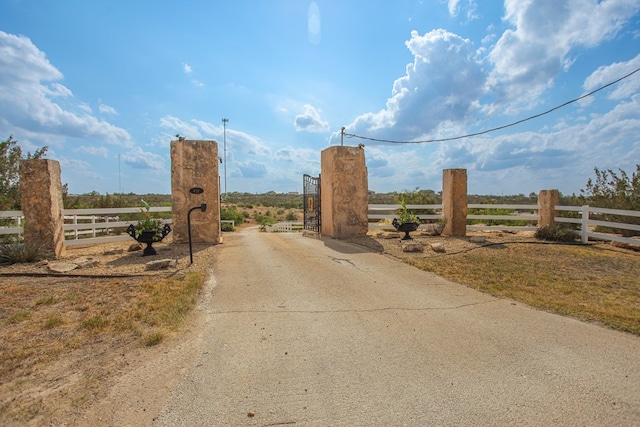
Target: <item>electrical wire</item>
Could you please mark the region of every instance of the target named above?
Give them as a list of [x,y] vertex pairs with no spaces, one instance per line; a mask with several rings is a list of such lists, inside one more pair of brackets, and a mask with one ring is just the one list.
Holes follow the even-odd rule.
[[414,141],[401,141],[380,139],[353,134],[345,133],[343,135],[350,138],[357,138],[377,142],[397,144],[417,144],[437,142],[443,142],[462,139],[481,135],[511,127],[530,120],[543,116],[568,105],[590,96],[629,77],[638,72],[640,68],[638,68],[628,74],[602,86],[584,95],[566,102],[541,113],[525,118],[509,124],[478,132],[454,137]]

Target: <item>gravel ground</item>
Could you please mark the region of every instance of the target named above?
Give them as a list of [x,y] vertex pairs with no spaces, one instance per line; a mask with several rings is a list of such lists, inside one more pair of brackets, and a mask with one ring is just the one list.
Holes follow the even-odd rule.
[[[209,254],[214,245],[208,244],[192,244],[194,263],[190,263],[189,244],[172,244],[172,239],[170,235],[161,242],[152,245],[158,251],[156,256],[142,256],[142,247],[132,240],[100,244],[72,246],[68,247],[64,256],[54,260],[47,260],[36,263],[15,264],[10,266],[0,267],[0,277],[25,274],[35,275],[96,276],[100,277],[105,276],[113,277],[131,275],[137,276],[156,275],[158,271],[149,270],[146,265],[150,262],[165,259],[177,260],[176,267],[164,270],[165,273],[185,273],[192,270],[206,271],[207,263],[211,261]],[[59,263],[65,263],[77,264],[79,268],[63,273],[55,273],[50,268]]]
[[[383,253],[400,259],[407,258],[428,258],[465,252],[483,246],[514,242],[534,242],[539,240],[534,238],[534,232],[517,232],[519,233],[496,231],[470,231],[466,237],[445,237],[438,235],[433,236],[419,232],[410,233],[413,241],[423,244],[423,252],[403,252],[401,234],[397,234],[396,238],[386,238],[378,237],[382,232],[369,232],[367,236],[349,238],[345,240],[358,245],[366,247],[376,252]],[[444,247],[444,252],[437,252],[431,247],[440,245]]]

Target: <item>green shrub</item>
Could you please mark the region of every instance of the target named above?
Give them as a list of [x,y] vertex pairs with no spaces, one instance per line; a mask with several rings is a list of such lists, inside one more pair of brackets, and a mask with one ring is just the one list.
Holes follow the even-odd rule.
[[540,240],[554,241],[563,242],[575,242],[580,236],[576,231],[564,226],[558,224],[554,224],[539,228],[538,228],[535,234],[535,237]]
[[276,223],[278,221],[274,218],[269,216],[265,216],[260,214],[255,215],[255,221],[259,224],[260,231],[265,229],[267,225],[271,225]]
[[226,232],[232,232],[234,231],[234,227],[233,224],[224,222],[225,223],[221,223],[221,231]]
[[[230,220],[234,221],[234,224],[236,225],[243,224],[245,217],[243,213],[237,210],[237,207],[234,205],[232,205],[221,209],[220,214],[221,220]],[[233,227],[229,224],[222,223],[221,226],[222,231],[233,231]]]
[[297,221],[298,219],[298,217],[296,213],[292,211],[289,211],[286,216],[286,220],[289,221]]
[[40,246],[30,245],[26,245],[22,243],[10,243],[8,244],[0,245],[0,265],[9,265],[19,263],[31,263],[39,261],[45,258],[45,251]]

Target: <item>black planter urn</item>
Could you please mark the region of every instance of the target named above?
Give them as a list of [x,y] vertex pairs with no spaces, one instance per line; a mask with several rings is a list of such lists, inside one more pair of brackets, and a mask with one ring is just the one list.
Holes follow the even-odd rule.
[[413,240],[409,233],[418,229],[419,223],[415,222],[407,222],[400,224],[397,219],[392,220],[392,224],[396,229],[397,231],[404,232],[405,236],[400,240]]
[[163,240],[171,231],[170,225],[166,224],[158,230],[142,230],[136,237],[136,229],[133,224],[130,224],[126,231],[130,236],[140,243],[145,243],[147,246],[144,248],[142,256],[156,255],[157,251],[152,246],[153,243],[159,242]]

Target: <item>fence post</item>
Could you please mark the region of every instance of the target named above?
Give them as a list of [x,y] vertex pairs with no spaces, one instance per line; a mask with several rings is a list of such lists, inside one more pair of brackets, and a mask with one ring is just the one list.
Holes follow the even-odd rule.
[[443,214],[445,221],[445,225],[441,235],[445,236],[457,236],[462,237],[466,236],[467,216],[467,173],[466,169],[445,169],[443,172],[443,189],[442,193],[443,207]]
[[538,197],[538,203],[539,209],[538,214],[539,218],[537,227],[540,228],[553,225],[555,220],[555,206],[559,204],[559,191],[554,189],[552,190],[540,190]]
[[588,237],[589,215],[589,205],[583,205],[582,207],[581,232],[581,240],[582,244],[587,244],[588,242]]

